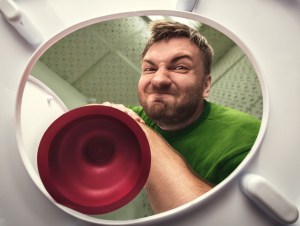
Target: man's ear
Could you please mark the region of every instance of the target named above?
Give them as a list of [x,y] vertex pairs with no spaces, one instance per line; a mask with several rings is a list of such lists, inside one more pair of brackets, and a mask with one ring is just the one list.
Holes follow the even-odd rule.
[[211,83],[211,75],[209,74],[208,76],[207,74],[204,81],[203,98],[208,98],[210,93]]

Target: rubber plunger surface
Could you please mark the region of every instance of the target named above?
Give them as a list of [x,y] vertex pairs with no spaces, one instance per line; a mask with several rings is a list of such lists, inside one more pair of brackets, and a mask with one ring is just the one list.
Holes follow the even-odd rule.
[[141,190],[146,182],[149,174],[151,161],[149,145],[145,134],[139,125],[128,115],[116,109],[110,107],[98,105],[89,105],[72,110],[66,113],[53,122],[46,131],[42,138],[39,146],[37,159],[38,163],[38,168],[41,179],[48,193],[52,196],[54,200],[63,205],[85,214],[101,214],[110,212],[123,206],[133,199]]

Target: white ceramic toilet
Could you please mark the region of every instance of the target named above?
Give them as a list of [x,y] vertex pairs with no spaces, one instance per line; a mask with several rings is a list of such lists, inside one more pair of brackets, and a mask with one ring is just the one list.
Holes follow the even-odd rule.
[[[299,114],[300,106],[300,45],[298,40],[300,36],[300,0],[201,0],[197,1],[155,0],[130,0],[126,1],[114,0],[107,1],[91,0],[87,1],[79,0],[28,0],[11,2],[0,0],[1,15],[0,20],[0,102],[1,106],[0,119],[0,226],[39,225],[47,226],[94,225],[131,225],[216,226],[220,225],[249,226],[300,225],[298,218],[298,210],[300,206],[300,185],[298,181],[299,174],[300,140],[299,136],[300,120]],[[36,147],[44,131],[56,118],[69,110],[54,92],[41,82],[28,75],[39,57],[52,45],[65,36],[78,29],[98,22],[130,16],[144,16],[146,15],[171,15],[200,21],[222,32],[238,44],[250,60],[258,76],[263,96],[263,106],[262,125],[256,141],[250,153],[238,168],[227,178],[208,193],[189,203],[164,213],[135,219],[124,220],[102,219],[80,213],[56,203],[44,188],[37,172],[35,158],[36,153],[28,151]]]

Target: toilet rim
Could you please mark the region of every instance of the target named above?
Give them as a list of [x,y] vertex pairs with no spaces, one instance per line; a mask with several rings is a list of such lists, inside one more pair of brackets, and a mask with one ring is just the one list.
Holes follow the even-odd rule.
[[[170,10],[143,10],[141,11],[129,11],[127,12],[101,16],[95,18],[89,19],[71,26],[42,43],[33,54],[22,76],[19,86],[16,104],[15,119],[17,143],[21,157],[26,169],[34,183],[45,196],[55,205],[67,213],[75,217],[85,221],[97,224],[114,225],[119,225],[136,224],[170,218],[175,215],[182,214],[190,208],[200,206],[200,203],[208,201],[218,193],[238,176],[253,159],[263,141],[266,130],[269,117],[269,95],[268,88],[259,64],[255,59],[254,55],[245,43],[231,30],[220,23],[199,14]],[[38,175],[32,166],[26,155],[26,151],[23,145],[21,127],[21,108],[22,98],[28,75],[37,61],[48,48],[65,37],[81,28],[94,24],[110,20],[124,18],[124,17],[145,16],[148,15],[155,15],[172,16],[195,20],[210,26],[223,33],[236,43],[242,50],[248,58],[254,68],[260,83],[263,100],[263,111],[261,125],[257,138],[250,152],[239,166],[224,180],[210,191],[192,201],[181,206],[166,212],[147,217],[131,220],[112,220],[96,219],[95,217],[82,214],[56,203],[44,188]]]

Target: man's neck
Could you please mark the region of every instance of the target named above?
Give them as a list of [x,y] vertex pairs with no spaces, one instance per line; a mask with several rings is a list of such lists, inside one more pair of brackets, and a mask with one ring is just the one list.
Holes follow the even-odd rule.
[[160,128],[167,131],[171,131],[180,130],[188,126],[194,122],[199,118],[202,113],[204,109],[204,102],[201,104],[200,104],[196,110],[193,115],[186,120],[185,121],[174,124],[169,125],[157,123]]

